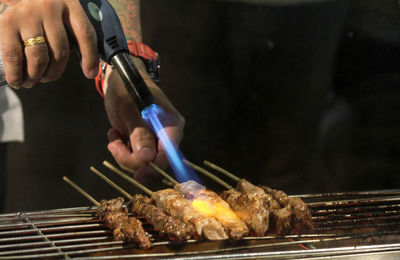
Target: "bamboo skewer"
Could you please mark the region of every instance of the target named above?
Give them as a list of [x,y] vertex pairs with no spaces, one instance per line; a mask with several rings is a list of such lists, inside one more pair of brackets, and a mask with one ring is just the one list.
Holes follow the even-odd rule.
[[68,183],[75,189],[84,196],[95,205],[98,206],[100,206],[100,203],[96,200],[90,195],[80,187],[69,179],[68,177],[64,176],[63,179],[65,181]]
[[149,165],[159,173],[165,178],[173,184],[173,185],[178,184],[178,182],[164,171],[155,164],[151,162],[149,162]]
[[[151,242],[142,225],[142,222],[136,218],[128,216],[128,212],[121,207],[120,209],[110,206],[108,202],[112,202],[114,200],[110,200],[106,202],[105,208],[103,208],[103,200],[101,204],[81,188],[70,180],[64,175],[63,179],[98,207],[102,210],[96,214],[100,222],[104,222],[105,226],[112,230],[112,234],[115,240],[121,240],[121,235],[123,235],[122,239],[125,241],[132,241],[140,245],[141,248],[148,249],[152,246]],[[97,174],[103,175],[93,167],[90,169]],[[122,199],[122,203],[124,198],[119,198],[116,200]],[[111,213],[111,216],[108,214]]]
[[194,164],[190,162],[185,159],[184,158],[183,162],[188,165],[190,166],[199,172],[205,175],[223,186],[227,189],[234,189],[233,187],[224,181],[208,171],[201,167]]
[[118,191],[130,200],[134,199],[133,198],[133,196],[132,196],[127,192],[111,180],[108,178],[98,170],[96,168],[92,167],[90,167],[90,170],[102,179],[109,184]]
[[164,178],[162,181],[162,183],[169,187],[174,187],[174,184],[169,181],[168,180]]
[[216,170],[230,178],[236,182],[240,181],[242,179],[238,177],[226,170],[206,160],[204,160],[203,163],[207,166],[215,170]]
[[146,193],[150,196],[151,196],[153,192],[129,176],[125,173],[114,166],[107,161],[104,161],[103,164],[104,165],[115,173],[117,174],[137,187]]

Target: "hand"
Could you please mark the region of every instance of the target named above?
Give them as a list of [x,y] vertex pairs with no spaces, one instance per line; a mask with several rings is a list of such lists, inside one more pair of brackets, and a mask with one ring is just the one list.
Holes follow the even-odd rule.
[[[135,178],[142,178],[152,171],[148,165],[147,167],[148,162],[153,162],[163,168],[168,166],[167,158],[163,147],[145,123],[137,109],[136,105],[130,97],[121,80],[117,71],[108,67],[106,73],[104,82],[105,104],[106,109],[109,120],[112,126],[108,133],[109,142],[108,149],[121,167],[133,173],[137,172]],[[158,105],[165,111],[167,116],[161,119],[165,130],[169,137],[178,145],[183,137],[184,119],[169,101],[160,88],[155,84],[144,70],[144,67],[140,67],[142,61],[135,58],[135,64],[137,64],[141,74],[149,87],[155,98]]]
[[[17,88],[24,87],[29,88],[39,81],[44,82],[49,82],[58,79],[62,74],[67,64],[70,52],[69,39],[68,41],[67,30],[74,36],[82,56],[82,70],[86,77],[90,78],[94,78],[98,71],[98,58],[96,33],[80,4],[79,0],[22,0],[10,6],[2,13],[0,13],[0,26],[1,30],[0,39],[0,52],[3,60],[6,79],[11,87]],[[32,45],[24,47],[23,41],[37,36],[45,36],[46,42]]]

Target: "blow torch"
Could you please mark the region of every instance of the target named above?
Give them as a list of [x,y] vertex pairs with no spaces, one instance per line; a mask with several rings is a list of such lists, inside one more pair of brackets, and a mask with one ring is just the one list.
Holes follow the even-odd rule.
[[136,104],[139,111],[141,112],[147,107],[155,103],[154,97],[140,74],[129,54],[129,51],[124,33],[118,17],[115,11],[107,0],[80,0],[82,6],[95,29],[98,41],[98,51],[102,60],[112,65],[118,72],[129,94]]
[[167,155],[170,165],[179,181],[182,182],[191,179],[197,179],[196,175],[192,169],[183,164],[184,157],[175,143],[171,140],[164,130],[160,117],[162,110],[155,102],[154,98],[148,87],[137,69],[130,55],[121,23],[113,7],[109,4],[107,0],[80,0],[82,6],[90,20],[96,31],[98,42],[98,48],[101,59],[110,64],[117,70],[129,94],[136,104],[138,109],[141,113],[142,117],[151,127],[154,132],[158,137]]

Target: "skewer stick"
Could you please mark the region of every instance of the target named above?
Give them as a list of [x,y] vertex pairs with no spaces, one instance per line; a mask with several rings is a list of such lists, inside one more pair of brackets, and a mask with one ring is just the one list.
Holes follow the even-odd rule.
[[100,203],[97,201],[90,195],[80,187],[69,179],[68,177],[64,176],[63,179],[65,181],[68,183],[75,189],[84,196],[95,205],[98,206],[100,206]]
[[109,184],[118,191],[130,200],[134,199],[133,198],[133,196],[132,196],[127,192],[111,180],[108,178],[98,170],[96,168],[92,167],[90,167],[90,170],[102,179]]
[[168,180],[164,178],[163,180],[162,178],[162,183],[169,187],[174,187],[174,184],[169,181]]
[[226,170],[206,160],[204,160],[203,163],[209,167],[215,170],[216,170],[230,178],[236,182],[240,181],[242,179],[238,177]]
[[227,189],[233,189],[233,187],[229,185],[229,184],[225,182],[221,179],[216,176],[203,168],[194,164],[190,162],[185,159],[184,158],[183,162],[188,165],[190,166],[199,172],[205,175],[223,186]]
[[151,196],[153,192],[129,176],[125,173],[114,166],[107,161],[104,161],[103,164],[104,165],[111,170],[120,176],[134,185],[146,193],[150,196]]
[[159,173],[165,178],[173,184],[178,184],[178,182],[164,171],[155,164],[151,162],[149,162],[149,165]]

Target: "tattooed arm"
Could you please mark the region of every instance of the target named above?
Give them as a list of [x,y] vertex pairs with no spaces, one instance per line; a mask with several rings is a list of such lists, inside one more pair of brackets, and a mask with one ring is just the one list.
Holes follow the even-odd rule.
[[142,41],[141,27],[140,12],[140,0],[110,0],[111,5],[113,6],[118,15],[124,30],[127,40],[138,41]]

